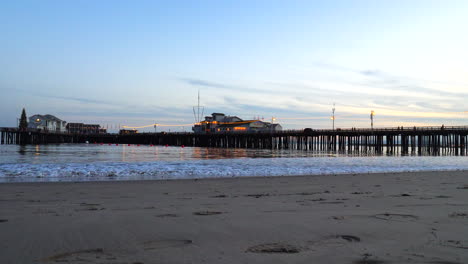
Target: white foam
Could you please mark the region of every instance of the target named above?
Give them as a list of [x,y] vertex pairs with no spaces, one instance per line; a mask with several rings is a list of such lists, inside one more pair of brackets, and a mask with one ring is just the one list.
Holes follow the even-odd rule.
[[44,163],[40,164],[18,163],[0,164],[0,182],[33,182],[56,181],[91,181],[124,180],[185,179],[193,178],[224,177],[309,175],[327,174],[362,173],[421,171],[454,170],[468,170],[468,157],[432,157],[428,156],[400,157],[338,157],[276,158],[253,158],[176,161],[130,162],[63,163]]

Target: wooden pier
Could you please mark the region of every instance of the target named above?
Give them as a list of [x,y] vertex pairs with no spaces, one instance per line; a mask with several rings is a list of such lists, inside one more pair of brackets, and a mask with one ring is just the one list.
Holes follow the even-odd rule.
[[450,127],[409,127],[366,129],[342,129],[332,130],[320,129],[314,130],[310,129],[279,131],[264,133],[221,133],[205,134],[183,133],[143,133],[123,135],[115,134],[92,134],[84,135],[80,134],[58,133],[35,131],[20,131],[15,128],[1,128],[1,144],[39,144],[62,143],[82,143],[125,144],[136,144],[207,147],[228,148],[285,149],[311,151],[319,151],[364,152],[368,151],[379,152],[392,152],[398,148],[401,153],[420,152],[430,152],[437,153],[443,151],[448,151],[457,155],[463,155],[467,152],[468,126],[454,126]]

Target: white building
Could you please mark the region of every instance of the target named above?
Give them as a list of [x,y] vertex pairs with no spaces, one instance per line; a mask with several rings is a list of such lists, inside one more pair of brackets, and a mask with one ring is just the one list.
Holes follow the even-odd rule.
[[58,132],[66,132],[66,122],[52,115],[39,115],[37,114],[30,117],[29,116],[28,128],[39,129],[43,131]]

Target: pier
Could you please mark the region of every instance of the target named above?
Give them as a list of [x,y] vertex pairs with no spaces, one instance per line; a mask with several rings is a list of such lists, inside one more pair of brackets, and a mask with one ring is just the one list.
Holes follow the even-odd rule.
[[404,127],[365,129],[354,128],[348,129],[314,129],[292,130],[258,133],[234,132],[206,134],[184,133],[142,133],[121,135],[117,134],[81,134],[59,133],[40,131],[20,131],[15,128],[0,128],[1,138],[1,144],[40,144],[63,143],[74,143],[135,144],[182,146],[228,148],[284,149],[311,151],[346,151],[351,152],[368,151],[381,152],[385,151],[390,152],[398,148],[402,153],[419,152],[432,152],[449,151],[455,154],[464,155],[468,149],[468,126],[450,126],[448,127]]

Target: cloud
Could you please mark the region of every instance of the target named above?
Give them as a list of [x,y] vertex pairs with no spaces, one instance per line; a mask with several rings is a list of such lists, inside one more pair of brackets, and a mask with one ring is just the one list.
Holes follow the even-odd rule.
[[[349,104],[353,104],[360,103],[369,107],[374,105],[396,110],[402,110],[406,109],[410,111],[417,109],[429,112],[460,111],[460,107],[468,97],[468,92],[463,91],[455,92],[444,90],[440,85],[444,82],[423,80],[407,76],[402,76],[396,75],[377,69],[355,69],[344,66],[318,62],[311,64],[316,68],[329,70],[332,74],[332,83],[338,84],[343,83],[347,84],[351,88],[356,87],[348,91],[343,91],[343,96],[345,96]],[[365,93],[357,91],[360,87],[365,88]],[[361,96],[361,99],[356,100],[356,96]],[[343,74],[350,78],[343,78]],[[355,77],[359,79],[351,81]],[[330,91],[329,95],[334,94]]]
[[[315,62],[311,64],[316,68],[325,69],[323,68],[336,72],[351,73],[373,79],[358,84],[370,87],[379,87],[387,89],[396,90],[416,92],[441,96],[468,96],[468,93],[457,93],[445,91],[428,87],[432,83],[452,85],[451,83],[431,80],[423,80],[407,76],[400,76],[391,74],[378,69],[356,69],[340,65],[320,62]],[[455,85],[464,85],[459,83]]]
[[317,111],[318,108],[316,104],[311,103],[310,101],[299,98],[287,98],[288,100],[284,103],[280,105],[276,106],[273,104],[260,104],[253,102],[247,102],[243,100],[230,96],[225,96],[224,101],[230,105],[229,109],[238,113],[244,113],[247,115],[272,115],[277,116],[298,117],[306,115],[308,116],[312,115],[317,116],[321,116],[328,115],[323,112]]
[[219,88],[232,89],[233,87],[231,86],[213,82],[208,81],[199,79],[185,78],[179,78],[179,80],[180,80],[194,86],[203,86],[208,87]]
[[34,96],[45,98],[62,100],[80,102],[78,103],[92,104],[107,105],[114,106],[119,104],[120,103],[109,101],[99,100],[81,97],[65,96],[56,95],[48,93],[34,91],[30,91],[19,89],[13,89],[21,93],[23,93]]
[[201,86],[205,87],[214,88],[224,89],[237,91],[254,92],[267,93],[270,91],[261,89],[244,87],[227,84],[218,83],[200,79],[190,78],[178,78],[178,80],[193,86]]
[[362,74],[362,75],[374,77],[372,76],[381,76],[382,74],[383,73],[377,70],[365,70],[364,71],[360,71],[358,72]]
[[36,96],[51,98],[65,100],[74,101],[82,103],[95,104],[99,104],[114,105],[117,103],[114,103],[106,101],[92,99],[76,97],[55,96],[47,95],[40,95],[36,94]]
[[360,84],[370,87],[381,87],[387,89],[395,90],[416,92],[435,95],[440,96],[453,96],[457,97],[462,96],[468,96],[468,93],[456,93],[427,87],[427,85],[421,85],[422,82],[427,84],[432,83],[442,83],[444,82],[437,81],[419,80],[421,79],[414,78],[407,76],[401,76],[393,75],[377,69],[371,69],[359,70],[341,66],[329,64],[319,63],[313,64],[318,67],[326,67],[329,69],[341,71],[351,72],[369,78],[373,79],[373,80],[361,83]]
[[381,71],[375,70],[367,70],[359,72],[364,76],[372,79],[364,83],[366,86],[377,87],[381,87],[386,89],[420,93],[428,95],[433,95],[447,98],[448,97],[467,97],[468,93],[458,93],[447,91],[443,91],[438,89],[430,88],[424,85],[420,85],[421,81],[416,80],[409,77],[401,76],[395,76]]

